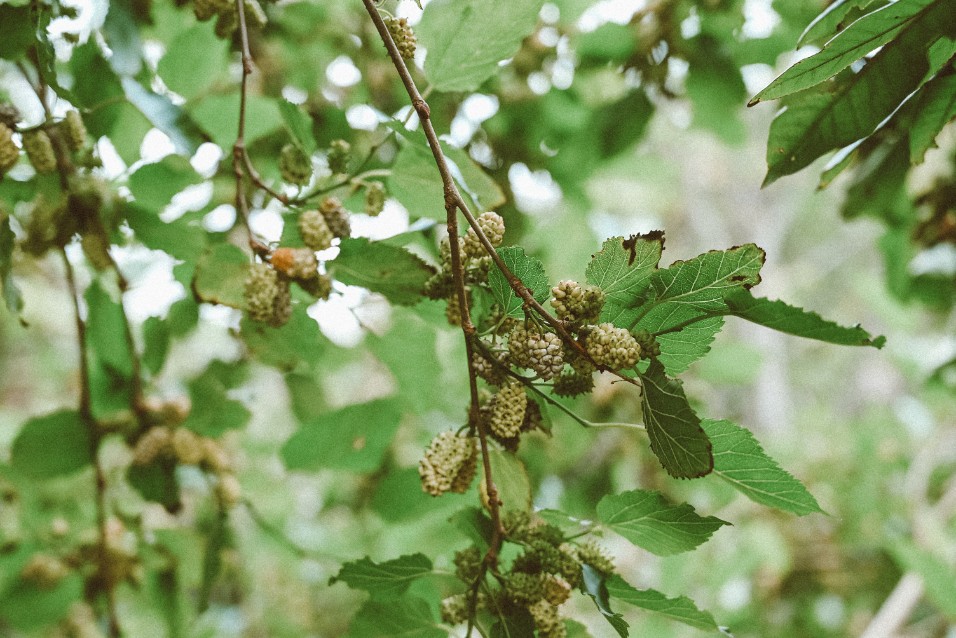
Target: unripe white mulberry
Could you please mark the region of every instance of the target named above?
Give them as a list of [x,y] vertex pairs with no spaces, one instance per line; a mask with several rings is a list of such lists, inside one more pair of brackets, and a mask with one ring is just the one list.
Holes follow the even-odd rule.
[[311,179],[312,175],[312,165],[310,157],[295,145],[291,144],[286,144],[280,151],[278,163],[281,176],[284,181],[291,184],[302,186],[307,185]]
[[175,455],[179,463],[185,465],[199,465],[203,459],[204,455],[204,449],[201,437],[194,433],[193,431],[186,428],[179,427],[173,431],[171,441]]
[[406,18],[395,18],[390,16],[383,19],[403,59],[407,61],[412,60],[415,54],[417,39],[411,27],[408,23]]
[[351,145],[345,140],[338,139],[331,142],[327,158],[328,165],[333,174],[342,174],[348,172],[348,165],[351,153]]
[[227,507],[233,506],[239,503],[241,499],[241,486],[236,476],[231,473],[222,473],[217,476],[217,482],[215,486],[215,492],[217,497],[222,504]]
[[507,382],[494,396],[490,408],[490,416],[489,423],[492,433],[498,437],[508,440],[519,435],[523,424],[528,401],[523,385],[517,381]]
[[329,298],[332,290],[332,279],[326,275],[322,274],[318,274],[310,279],[300,280],[297,282],[302,289],[313,297],[318,300],[324,300]]
[[542,380],[548,380],[560,373],[564,366],[563,349],[563,344],[559,336],[554,333],[546,332],[529,331],[519,324],[511,333],[509,340],[509,349],[512,360],[518,366],[534,370]]
[[170,428],[161,425],[150,428],[137,440],[133,449],[133,464],[142,466],[149,465],[159,458],[172,458],[174,452],[172,442],[172,432]]
[[300,235],[306,246],[315,251],[320,251],[329,248],[335,236],[329,227],[323,214],[316,210],[307,210],[300,215],[297,223]]
[[70,110],[66,114],[60,125],[60,130],[70,150],[74,151],[78,151],[85,147],[87,140],[87,131],[85,125],[79,112],[75,110]]
[[278,272],[266,264],[253,264],[250,269],[245,281],[245,294],[246,308],[248,315],[252,320],[269,324],[274,327],[279,327],[285,324],[291,315],[291,293],[289,287],[289,280],[279,276]]
[[594,388],[594,383],[592,373],[581,374],[575,371],[561,373],[554,381],[553,390],[556,395],[564,397],[573,397],[590,392]]
[[368,184],[365,195],[365,211],[369,216],[376,217],[383,211],[386,198],[386,194],[385,189],[381,182],[375,181]]
[[571,585],[562,576],[550,575],[545,578],[544,587],[544,597],[547,602],[555,606],[561,605],[569,599],[572,589]]
[[502,385],[508,377],[506,370],[507,352],[493,353],[494,361],[489,359],[479,352],[475,352],[472,364],[472,368],[477,376],[479,376],[491,385],[498,386]]
[[13,141],[12,136],[12,130],[5,124],[0,121],[0,176],[14,166],[17,162],[19,158],[19,150]]
[[640,346],[634,337],[624,328],[618,328],[609,322],[595,326],[587,336],[585,342],[586,349],[595,362],[614,370],[619,370],[633,367],[639,359],[641,353]]
[[23,567],[20,574],[21,578],[33,584],[42,589],[52,589],[69,574],[69,567],[56,557],[45,553],[37,553],[32,555],[28,562]]
[[446,492],[464,493],[470,485],[477,469],[477,447],[474,437],[461,436],[452,431],[446,431],[438,434],[431,442],[419,464],[419,473],[424,491],[436,497]]
[[56,156],[50,139],[48,135],[44,130],[36,129],[24,133],[22,137],[23,147],[31,164],[38,173],[50,173],[56,170]]
[[528,606],[528,610],[533,619],[540,638],[564,638],[567,636],[566,629],[556,606],[545,600],[540,600]]
[[298,280],[306,280],[318,276],[318,263],[312,248],[297,248],[279,247],[271,255],[270,262],[274,269],[287,277]]
[[215,473],[220,474],[229,473],[232,469],[232,462],[228,454],[217,440],[209,438],[202,438],[203,457],[201,463],[205,468]]
[[336,238],[348,238],[351,234],[351,230],[348,211],[343,206],[340,200],[335,197],[326,197],[320,202],[319,211],[324,218],[328,227]]
[[579,562],[588,564],[600,572],[609,575],[615,573],[615,568],[613,562],[606,554],[602,548],[593,541],[588,541],[584,544],[576,547],[576,555]]
[[[479,227],[488,239],[492,246],[496,247],[500,246],[503,240],[505,230],[505,226],[503,218],[495,212],[488,211],[482,214],[476,219]],[[466,254],[471,257],[481,257],[485,255],[485,250],[480,241],[477,234],[473,228],[469,228],[464,237],[463,249]]]
[[577,326],[596,323],[599,318],[605,302],[605,294],[600,287],[587,284],[583,285],[571,280],[564,280],[552,288],[552,296],[551,305],[555,310],[558,318]]
[[453,625],[459,624],[465,622],[468,618],[468,597],[464,594],[458,594],[446,598],[441,601],[440,610],[440,615],[443,622]]

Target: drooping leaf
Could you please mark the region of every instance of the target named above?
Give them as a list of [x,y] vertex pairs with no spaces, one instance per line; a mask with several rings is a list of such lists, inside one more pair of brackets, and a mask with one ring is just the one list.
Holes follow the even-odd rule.
[[671,619],[705,631],[717,631],[718,627],[711,614],[698,608],[693,601],[684,596],[669,598],[660,592],[653,589],[639,590],[630,585],[619,576],[613,575],[606,580],[606,586],[610,597]]
[[225,305],[240,309],[245,307],[244,283],[248,272],[250,261],[248,256],[240,249],[232,244],[222,243],[212,247],[201,255],[197,264],[192,285],[192,289],[201,302]]
[[88,346],[95,352],[99,362],[109,367],[111,371],[123,377],[131,377],[133,373],[132,355],[129,344],[125,336],[127,328],[124,312],[120,302],[114,299],[104,288],[99,281],[94,281],[89,287],[84,295],[88,308],[87,329],[86,333]]
[[142,357],[143,366],[154,376],[159,372],[165,362],[170,343],[170,334],[168,322],[158,317],[148,317],[143,324],[143,333],[144,347]]
[[765,453],[759,443],[748,430],[726,420],[708,420],[702,421],[702,426],[713,444],[714,464],[714,475],[721,478],[753,501],[802,516],[810,513],[823,512],[816,500],[803,484],[783,469]]
[[252,413],[240,402],[227,396],[227,386],[219,375],[214,361],[205,371],[188,383],[192,407],[189,416],[183,425],[201,435],[216,438],[228,430],[243,428],[248,422]]
[[680,382],[667,377],[660,361],[652,361],[647,371],[640,375],[643,386],[642,410],[651,448],[669,474],[677,478],[696,478],[710,473],[714,466],[711,443],[700,424],[700,420],[689,405]]
[[202,179],[193,168],[187,158],[177,155],[168,155],[157,162],[143,165],[132,174],[129,179],[129,187],[138,204],[142,207],[157,213],[170,203],[173,197],[188,186],[200,183]]
[[[498,253],[510,271],[524,283],[531,291],[534,298],[541,303],[545,302],[550,294],[548,279],[542,264],[538,259],[526,255],[523,248],[518,246],[510,246],[496,249]],[[521,317],[523,300],[516,295],[505,277],[496,267],[492,266],[488,281],[496,302],[500,305],[506,314],[513,317]]]
[[607,576],[598,571],[588,564],[583,564],[582,568],[583,580],[585,592],[590,596],[595,603],[599,611],[621,638],[628,638],[629,634],[628,629],[629,625],[623,618],[621,614],[613,611],[610,606],[609,593],[607,586]]
[[195,24],[194,26],[179,33],[167,46],[165,55],[159,61],[157,71],[167,87],[188,100],[208,91],[215,86],[216,79],[224,74],[227,64],[227,43],[221,39],[206,24]]
[[874,0],[836,0],[814,19],[801,35],[797,46],[823,40],[828,40],[847,26],[859,11],[865,9],[868,5],[873,4]]
[[608,495],[602,498],[597,507],[598,517],[606,526],[640,547],[661,556],[667,556],[692,550],[710,538],[714,531],[728,523],[712,516],[700,517],[688,503],[673,505],[658,491],[633,490],[616,495]]
[[[502,505],[502,510],[529,511],[531,507],[532,492],[530,480],[525,467],[521,460],[513,454],[500,450],[494,450],[489,452],[492,474]],[[479,475],[475,480],[485,481],[484,473],[479,471]]]
[[893,39],[928,5],[936,0],[908,0],[887,5],[876,10],[855,21],[835,37],[828,41],[821,51],[794,64],[755,96],[747,106],[752,106],[763,100],[773,100],[816,85],[835,75],[850,65]]
[[360,589],[382,598],[395,598],[405,593],[412,582],[432,572],[432,563],[424,554],[416,553],[380,563],[373,562],[369,557],[345,563],[337,574],[329,579],[329,585],[341,582],[354,589]]
[[9,217],[4,216],[0,221],[0,287],[6,308],[13,313],[19,313],[23,307],[22,296],[18,287],[12,276],[12,256],[15,243],[15,238],[10,226]]
[[586,281],[590,284],[600,286],[605,293],[606,301],[601,316],[601,322],[610,322],[620,327],[627,327],[636,316],[636,307],[642,295],[648,286],[651,274],[657,269],[664,246],[664,236],[662,232],[656,231],[645,235],[633,235],[628,238],[614,237],[605,240],[600,251],[593,256],[586,269]]
[[421,299],[425,282],[434,274],[434,270],[417,256],[400,247],[380,242],[372,242],[364,238],[342,239],[339,255],[328,264],[330,274],[343,283],[361,286],[383,295],[393,303],[405,305],[413,304]]
[[909,138],[910,162],[914,164],[922,162],[927,150],[932,147],[937,136],[944,126],[956,117],[956,74],[944,75],[940,74],[921,89],[914,107],[915,119],[907,129]]
[[685,371],[691,363],[698,360],[710,351],[710,347],[718,332],[723,328],[724,320],[721,316],[706,318],[691,324],[678,331],[660,335],[656,338],[661,350],[658,360],[662,363],[667,374],[673,376]]
[[316,149],[317,145],[314,137],[312,134],[312,123],[309,117],[296,105],[284,99],[279,101],[278,105],[283,121],[293,139],[307,155],[311,155]]
[[468,507],[457,512],[449,518],[449,522],[453,525],[482,550],[486,550],[490,545],[494,528],[492,521],[485,511],[476,507]]
[[903,26],[894,40],[887,44],[856,73],[844,74],[836,80],[835,85],[810,89],[794,96],[772,123],[767,152],[768,172],[763,184],[768,185],[780,177],[797,172],[828,151],[845,146],[868,135],[932,74],[944,65],[956,50],[956,22],[949,19],[955,9],[952,0],[934,0]]
[[240,322],[240,335],[247,346],[260,362],[288,371],[301,367],[314,368],[320,365],[329,343],[320,330],[315,320],[308,315],[304,306],[298,305],[293,310],[290,320],[284,325],[277,328],[245,318]]
[[907,540],[900,540],[889,548],[895,560],[904,570],[914,572],[922,577],[927,597],[950,619],[956,619],[956,582],[953,578],[952,568],[940,557],[926,550],[919,547]]
[[534,30],[543,0],[529,0],[521,2],[510,2],[506,0],[436,0],[428,5],[416,30],[418,39],[428,52],[424,65],[425,73],[432,86],[441,91],[473,91],[496,72],[499,62],[512,56],[517,52],[521,41]]
[[378,399],[367,403],[349,406],[326,414],[306,424],[290,438],[282,448],[281,454],[287,468],[293,470],[341,469],[356,472],[369,472],[377,469],[399,423],[401,412],[395,399]]
[[726,308],[725,297],[731,293],[757,285],[760,281],[759,272],[765,261],[765,251],[754,244],[746,244],[723,251],[711,251],[689,260],[675,262],[665,269],[655,271],[650,278],[650,284],[653,295],[650,300],[640,307],[636,326],[655,334],[669,331],[710,314],[719,314]]
[[88,427],[77,411],[61,411],[47,415],[33,418],[24,424],[13,443],[11,453],[11,463],[14,469],[25,476],[38,479],[44,479],[73,473],[86,467],[92,463],[92,437]]
[[775,330],[802,337],[841,345],[870,346],[881,348],[885,343],[885,337],[880,336],[875,338],[858,326],[852,327],[845,327],[824,319],[817,314],[789,305],[782,301],[755,297],[748,291],[742,290],[733,293],[726,298],[729,313]]
[[414,597],[404,597],[396,600],[379,601],[375,599],[369,600],[360,608],[352,622],[348,636],[350,638],[393,638],[397,637],[408,638],[447,638],[447,632],[433,617],[428,604],[425,600]]

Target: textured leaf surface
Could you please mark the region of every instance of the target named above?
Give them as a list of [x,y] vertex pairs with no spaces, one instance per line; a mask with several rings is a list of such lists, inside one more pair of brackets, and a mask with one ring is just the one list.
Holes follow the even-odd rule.
[[413,581],[432,572],[432,563],[424,554],[416,553],[380,563],[375,563],[368,557],[344,564],[337,575],[330,578],[329,585],[340,581],[352,588],[367,591],[375,596],[394,597],[402,595]]
[[223,74],[226,67],[227,43],[215,35],[208,25],[197,24],[191,28],[181,32],[166,46],[166,53],[159,61],[157,70],[167,87],[188,100],[212,88],[216,79]]
[[[489,453],[492,470],[492,476],[498,489],[503,510],[529,511],[531,507],[532,490],[527,471],[522,461],[516,455],[500,450],[494,450]],[[479,471],[479,476],[476,480],[484,481],[484,473]]]
[[685,596],[670,599],[660,592],[653,589],[639,590],[633,587],[617,575],[610,576],[606,583],[609,595],[613,598],[699,629],[707,631],[715,631],[719,628],[709,612],[698,609],[694,602]]
[[188,262],[195,262],[204,248],[204,234],[200,228],[189,224],[184,216],[167,223],[161,219],[156,211],[163,206],[158,206],[153,209],[149,209],[130,202],[124,207],[126,220],[140,242],[147,247],[156,250],[163,250],[178,259]]
[[11,454],[11,462],[15,470],[28,477],[41,479],[73,473],[92,463],[90,432],[78,413],[74,411],[62,411],[31,419],[25,423],[13,442]]
[[651,448],[669,474],[677,478],[695,478],[708,474],[714,466],[711,443],[700,424],[700,420],[690,406],[679,381],[668,378],[661,363],[653,360],[646,373],[640,375],[644,389],[642,407],[644,422],[650,441]]
[[882,7],[857,20],[828,42],[821,51],[796,63],[755,96],[747,105],[751,106],[763,100],[772,100],[810,87],[822,82],[896,37],[905,26],[928,5],[935,0],[907,0]]
[[425,283],[434,273],[432,268],[415,255],[400,247],[379,242],[372,242],[364,238],[342,239],[339,255],[328,265],[331,273],[335,278],[343,283],[361,286],[383,295],[390,301],[397,304],[413,304],[419,300]]
[[425,73],[429,81],[436,89],[446,91],[470,91],[476,89],[497,71],[499,61],[512,57],[517,52],[521,42],[534,29],[543,0],[435,0],[428,5],[416,32],[419,41],[428,51],[424,66]]
[[374,599],[367,602],[358,611],[352,623],[348,637],[353,638],[447,638],[447,631],[434,620],[428,604],[424,599],[408,597],[396,600],[380,601]]
[[916,116],[909,129],[910,161],[914,164],[922,162],[926,151],[933,146],[936,137],[945,125],[956,118],[956,75],[940,75],[922,88],[914,109]]
[[193,168],[187,158],[172,154],[157,162],[143,165],[136,170],[129,178],[129,188],[136,200],[141,206],[150,208],[157,212],[170,203],[173,197],[187,187],[202,182],[202,178]]
[[306,424],[288,440],[282,449],[281,454],[287,468],[293,470],[343,469],[358,472],[369,472],[377,468],[399,424],[401,412],[395,400],[378,399],[364,404],[350,406],[334,412],[330,412]]
[[885,337],[874,337],[858,326],[852,327],[845,327],[824,319],[817,314],[789,305],[782,301],[755,297],[748,291],[738,291],[726,298],[729,313],[775,330],[802,337],[841,345],[870,346],[881,348],[885,343]]
[[678,261],[666,268],[653,273],[649,281],[655,297],[640,308],[640,317],[636,325],[653,333],[658,333],[673,329],[695,319],[711,314],[719,314],[727,307],[723,299],[731,293],[757,285],[760,281],[760,270],[765,260],[764,250],[753,244],[748,244],[723,251],[711,251],[686,261]]
[[[876,126],[894,111],[906,97],[919,87],[925,77],[939,69],[956,49],[956,22],[950,18],[956,11],[956,0],[936,0],[926,6],[904,26],[893,41],[887,44],[858,72],[839,79],[834,87],[818,88],[796,95],[778,115],[771,125],[767,155],[768,171],[764,185],[800,170],[828,151],[845,146],[872,133]],[[935,49],[935,56],[927,56],[929,49]],[[938,42],[945,51],[935,47]]]
[[621,614],[611,610],[609,592],[606,585],[607,577],[589,565],[584,563],[582,570],[585,593],[589,595],[595,603],[602,615],[614,629],[621,638],[627,638],[629,634],[628,629],[629,625],[623,618]]
[[[514,246],[497,248],[498,253],[511,272],[517,277],[531,290],[534,298],[543,304],[550,296],[550,287],[543,265],[538,259],[526,255],[522,247]],[[523,301],[513,291],[504,275],[493,265],[489,277],[489,285],[496,301],[505,311],[507,315],[514,317],[521,317]]]
[[851,22],[854,13],[874,3],[874,0],[836,0],[811,22],[799,39],[798,46],[808,43],[812,43],[821,40],[828,40],[844,28]]
[[225,305],[240,309],[245,307],[244,284],[250,265],[249,257],[239,248],[231,244],[222,243],[214,246],[201,255],[197,264],[192,286],[193,290],[199,299],[204,302]]
[[309,117],[296,105],[284,99],[278,101],[278,106],[284,123],[293,139],[307,155],[311,155],[316,149],[317,145],[314,137],[312,133],[312,123]]
[[659,556],[667,556],[692,550],[710,538],[714,531],[728,523],[712,516],[700,517],[689,504],[672,505],[659,491],[634,490],[616,495],[608,495],[602,498],[597,507],[598,518],[608,527],[635,544]]
[[648,286],[650,277],[658,266],[664,246],[664,234],[656,231],[645,235],[633,235],[628,238],[614,237],[607,239],[603,244],[601,250],[593,256],[586,269],[586,282],[599,286],[605,291],[606,301],[601,316],[601,321],[613,323],[620,327],[628,327],[637,314],[636,307],[642,295]]
[[289,322],[280,328],[276,328],[244,318],[241,322],[241,335],[246,345],[259,361],[286,370],[292,370],[300,366],[315,367],[319,365],[324,355],[328,355],[326,349],[329,343],[320,330],[316,321],[307,315],[305,307],[299,305],[294,308]]
[[800,515],[823,511],[813,496],[800,481],[784,470],[766,454],[758,442],[748,430],[726,420],[703,420],[702,426],[713,444],[714,474],[727,482],[750,499],[758,503]]
[[691,363],[699,359],[709,352],[716,335],[723,327],[724,319],[718,316],[706,318],[691,324],[679,331],[658,335],[657,341],[661,349],[658,359],[664,366],[666,373],[672,376],[685,371]]

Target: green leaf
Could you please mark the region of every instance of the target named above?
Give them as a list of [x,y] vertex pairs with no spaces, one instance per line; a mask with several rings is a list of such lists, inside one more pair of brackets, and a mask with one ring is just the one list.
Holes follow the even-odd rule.
[[148,317],[143,324],[143,330],[144,348],[142,356],[143,365],[154,377],[159,371],[165,362],[170,343],[170,334],[168,322],[158,317]]
[[35,45],[35,30],[34,20],[31,14],[30,6],[18,6],[0,5],[0,57],[9,60],[16,60],[24,55],[30,46]]
[[378,468],[399,424],[401,412],[395,399],[379,399],[367,403],[349,406],[340,410],[328,413],[306,424],[288,440],[282,449],[281,454],[287,468],[293,470],[341,469],[356,472],[369,472]]
[[665,617],[705,631],[715,631],[719,629],[710,612],[699,610],[692,600],[684,596],[669,598],[660,592],[653,589],[639,590],[630,585],[619,576],[613,575],[607,579],[606,585],[609,595],[613,598]]
[[817,314],[789,305],[782,301],[754,297],[749,291],[741,290],[727,296],[728,313],[781,332],[811,339],[842,345],[883,347],[886,339],[881,336],[875,338],[858,326],[852,327],[845,327],[824,319]]
[[[503,511],[530,511],[532,502],[532,493],[530,480],[526,468],[520,459],[512,453],[500,450],[491,450],[489,454],[493,479],[498,490]],[[480,472],[476,480],[485,481],[484,473]]]
[[172,463],[154,464],[145,466],[132,464],[128,469],[126,475],[126,480],[144,499],[158,503],[164,506],[169,513],[177,513],[182,507],[179,485],[175,473],[175,467]]
[[953,570],[944,560],[930,552],[918,547],[908,540],[900,540],[889,549],[898,564],[905,570],[917,573],[923,580],[927,597],[950,619],[956,619],[956,581],[953,577]]
[[747,105],[752,106],[763,100],[773,100],[809,88],[826,80],[881,46],[892,40],[922,11],[936,0],[907,0],[882,7],[858,19],[826,44],[821,51],[796,63],[755,96]]
[[29,478],[44,479],[73,473],[84,468],[92,463],[92,442],[90,430],[79,414],[74,411],[62,411],[31,419],[25,423],[13,442],[11,454],[11,463],[15,470]]
[[391,598],[398,597],[405,593],[412,582],[432,572],[432,563],[424,554],[416,553],[380,563],[375,563],[368,557],[344,564],[336,576],[330,577],[329,586],[341,581],[351,588],[364,590],[376,597]]
[[413,597],[407,597],[395,600],[381,601],[373,599],[366,602],[358,611],[350,627],[349,638],[447,638],[447,631],[434,620],[428,604],[425,600]]
[[[777,116],[771,126],[767,155],[768,171],[763,185],[768,185],[780,177],[797,172],[828,151],[845,146],[868,135],[923,83],[925,77],[937,71],[956,50],[956,22],[950,19],[956,7],[953,0],[935,0],[926,6],[900,30],[898,37],[886,45],[857,73],[838,78],[835,85],[805,91],[795,96]],[[934,48],[934,57],[926,54]]]
[[211,247],[200,256],[195,270],[192,289],[199,300],[208,303],[225,305],[240,309],[245,307],[244,284],[250,264],[249,257],[240,249],[232,244],[222,243]]
[[175,147],[177,153],[191,156],[204,140],[202,135],[196,125],[183,110],[164,95],[160,95],[146,88],[134,79],[130,77],[121,77],[120,82],[128,101],[136,107],[152,125],[167,135]]
[[67,615],[71,605],[83,599],[83,579],[80,573],[75,570],[50,589],[19,579],[15,580],[10,587],[0,593],[0,618],[7,625],[17,630],[27,632],[44,628],[48,628]]
[[300,305],[294,307],[290,321],[281,327],[276,328],[244,318],[240,324],[240,334],[246,345],[259,361],[287,371],[303,366],[313,368],[320,366],[329,342],[322,334],[315,320],[309,317],[304,306]]
[[713,444],[714,474],[755,502],[803,516],[810,513],[823,512],[816,500],[803,484],[783,469],[765,453],[759,443],[748,430],[726,420],[704,420],[701,425]]
[[621,614],[611,610],[606,576],[589,565],[585,563],[582,567],[584,590],[594,601],[599,611],[621,638],[628,638],[629,634],[628,629],[629,625],[623,618]]
[[489,516],[482,510],[476,507],[467,507],[450,516],[449,521],[460,531],[483,551],[487,550],[493,536],[494,526]]
[[[538,259],[526,255],[523,248],[518,246],[498,247],[497,252],[511,272],[523,282],[531,291],[534,298],[542,304],[550,297],[550,287],[543,265]],[[523,300],[516,295],[504,275],[493,265],[489,275],[488,282],[495,300],[508,316],[517,317],[522,316]]]
[[428,5],[416,30],[418,40],[428,51],[424,66],[425,73],[431,85],[441,91],[474,91],[497,71],[499,62],[513,56],[518,50],[523,39],[534,30],[544,0],[523,0],[517,3],[506,0],[435,0]]
[[96,353],[99,362],[109,367],[111,371],[128,378],[133,375],[133,364],[129,344],[125,337],[127,326],[123,308],[103,287],[98,280],[91,284],[84,295],[88,309],[86,337],[88,346]]
[[12,256],[15,243],[15,237],[10,226],[10,219],[4,215],[0,222],[0,289],[7,309],[13,313],[19,313],[23,307],[23,301],[21,293],[12,276]]
[[685,371],[691,363],[699,359],[709,352],[716,335],[723,328],[724,320],[721,316],[706,318],[691,324],[678,331],[662,334],[656,337],[662,353],[657,358],[663,365],[667,374],[672,376]]
[[723,251],[711,251],[686,261],[676,261],[667,268],[654,272],[650,279],[652,298],[640,308],[636,326],[657,334],[674,329],[711,314],[719,314],[726,309],[724,298],[731,293],[757,285],[761,281],[759,273],[765,261],[765,251],[754,244],[746,244]]
[[636,305],[649,284],[650,277],[657,268],[663,251],[664,241],[663,232],[655,231],[647,234],[633,235],[626,239],[622,237],[611,237],[604,242],[600,251],[593,256],[586,269],[586,281],[603,289],[607,297],[601,316],[601,322],[610,322],[620,327],[627,327],[636,316]]
[[680,382],[667,377],[661,362],[652,360],[647,372],[640,375],[644,390],[643,394],[642,411],[652,450],[670,475],[679,478],[697,478],[710,473],[714,466],[711,443],[700,424],[700,420],[689,405]]
[[380,242],[371,242],[365,238],[342,239],[339,255],[328,264],[330,274],[342,283],[362,286],[373,292],[380,293],[393,303],[410,306],[420,300],[425,282],[434,274],[434,270],[417,256],[400,247]]
[[183,216],[171,222],[164,222],[154,210],[149,210],[134,203],[127,203],[124,208],[124,216],[140,242],[149,249],[162,250],[177,259],[187,262],[195,262],[204,248],[204,233],[201,227],[191,225]]
[[873,4],[874,0],[837,0],[831,4],[819,15],[815,18],[801,35],[797,44],[799,46],[821,40],[828,40],[835,34],[843,30],[859,11],[865,9],[868,5]]
[[286,100],[279,100],[278,105],[282,118],[292,138],[307,155],[311,155],[317,148],[316,140],[312,134],[312,121],[298,106]]
[[251,417],[251,413],[241,402],[228,398],[226,385],[220,376],[218,367],[215,360],[202,374],[188,383],[192,407],[189,416],[183,425],[201,435],[216,438],[231,429],[238,429],[244,427]]
[[207,24],[195,24],[194,26],[179,33],[167,46],[166,53],[159,61],[157,71],[167,87],[188,100],[213,88],[217,79],[223,75],[226,68],[228,43],[217,37]]
[[202,177],[196,173],[187,158],[177,155],[168,155],[158,162],[142,165],[129,177],[129,188],[137,202],[143,207],[157,212],[169,204],[173,197],[187,187],[202,182]]
[[907,129],[909,136],[910,162],[914,164],[922,162],[927,150],[932,147],[937,136],[944,126],[956,117],[956,75],[939,75],[922,88],[914,105],[915,119]]
[[729,523],[711,516],[700,517],[689,504],[685,503],[676,506],[668,502],[659,491],[634,490],[615,495],[605,495],[597,505],[598,517],[606,526],[635,544],[660,556],[667,556],[692,550],[710,538],[714,531]]
[[[238,92],[225,95],[213,95],[205,97],[197,104],[189,106],[189,110],[196,123],[223,149],[230,149],[237,138],[239,105],[240,99]],[[248,144],[276,130],[281,126],[282,119],[277,101],[262,96],[249,95],[246,106],[246,128],[245,137]]]

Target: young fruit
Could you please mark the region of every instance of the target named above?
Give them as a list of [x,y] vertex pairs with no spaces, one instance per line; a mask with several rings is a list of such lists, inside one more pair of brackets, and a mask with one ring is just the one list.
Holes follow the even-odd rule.
[[13,141],[12,136],[12,130],[4,123],[0,121],[0,176],[14,166],[17,162],[19,158],[19,150]]
[[311,158],[295,145],[291,144],[287,144],[281,149],[278,162],[280,173],[283,180],[288,183],[300,186],[304,186],[308,184],[312,176],[312,167]]
[[523,385],[516,380],[505,384],[492,399],[490,410],[490,427],[493,434],[503,439],[513,438],[519,434],[523,423],[528,401]]
[[383,19],[389,32],[403,59],[407,61],[413,60],[416,48],[417,40],[413,31],[406,18],[396,18],[388,16]]
[[370,182],[366,188],[365,199],[365,211],[369,216],[376,217],[383,211],[386,197],[385,189],[381,182]]
[[477,447],[474,437],[461,436],[452,431],[446,431],[437,435],[431,442],[419,464],[419,473],[424,491],[436,497],[446,492],[464,493],[470,485],[477,469]]
[[280,276],[278,272],[266,264],[253,264],[250,269],[245,281],[244,289],[247,313],[251,320],[270,324],[274,327],[279,327],[285,324],[291,315],[291,295],[289,287],[289,280]]
[[351,229],[348,212],[343,206],[340,200],[335,197],[326,197],[320,202],[319,211],[324,218],[328,227],[336,238],[349,238],[351,234]]
[[351,154],[351,145],[345,140],[338,139],[331,142],[327,156],[328,165],[333,174],[343,174],[348,172],[348,165]]
[[296,248],[280,247],[275,250],[270,258],[270,262],[274,269],[287,277],[298,280],[306,280],[314,278],[318,275],[318,262],[312,248]]
[[559,318],[575,326],[597,323],[605,301],[605,294],[599,286],[583,285],[571,280],[564,280],[552,289],[552,296],[551,304]]
[[56,170],[56,156],[50,139],[48,135],[44,130],[36,129],[24,133],[22,139],[24,149],[30,162],[38,173],[50,173]]
[[75,152],[80,150],[85,147],[87,140],[87,131],[85,125],[79,112],[75,110],[69,110],[60,124],[60,130],[65,141],[70,149]]
[[634,337],[624,328],[618,328],[609,322],[595,326],[587,336],[585,342],[586,349],[595,362],[614,370],[619,370],[633,367],[639,359],[641,354],[640,346]]
[[[500,246],[503,240],[505,229],[504,219],[496,213],[490,211],[481,214],[476,220],[479,227],[488,239],[492,246],[496,247]],[[479,239],[477,234],[473,228],[469,228],[464,237],[462,246],[464,253],[470,257],[476,258],[485,256],[486,252]]]

